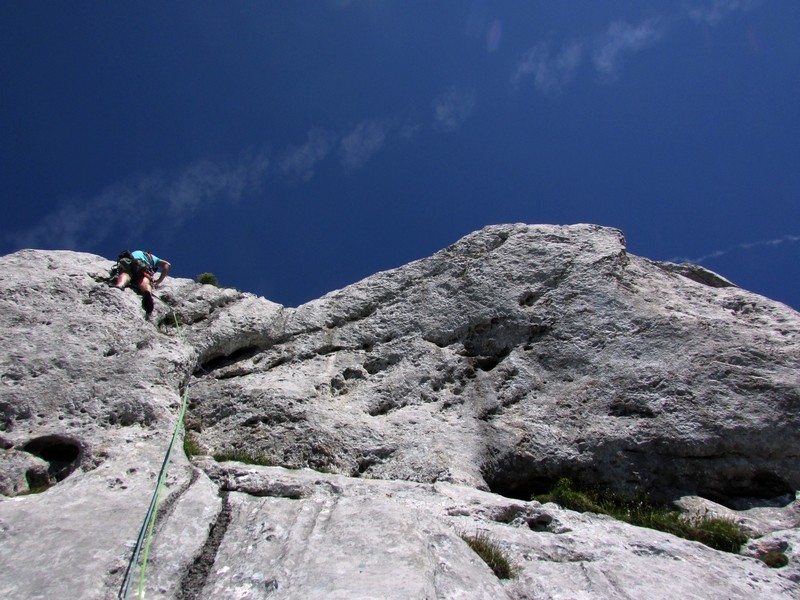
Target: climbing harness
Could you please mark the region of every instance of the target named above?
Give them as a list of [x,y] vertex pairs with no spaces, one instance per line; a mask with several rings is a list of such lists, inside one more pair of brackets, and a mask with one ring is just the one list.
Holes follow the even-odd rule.
[[142,252],[144,259],[135,257],[128,249],[120,253],[117,261],[111,268],[109,272],[109,281],[115,281],[120,273],[127,273],[131,278],[134,283],[145,277],[152,278],[156,270],[156,264],[151,253],[147,252]]
[[[138,592],[138,599],[142,600],[143,596],[145,575],[151,540],[156,519],[160,497],[165,483],[167,468],[182,425],[188,402],[189,388],[188,382],[184,388],[180,411],[171,440],[162,463],[157,482],[149,507],[142,525],[118,595],[118,600],[127,600],[132,580],[133,573],[143,547],[144,547],[139,577]],[[176,328],[180,337],[180,327],[177,317],[173,311]]]

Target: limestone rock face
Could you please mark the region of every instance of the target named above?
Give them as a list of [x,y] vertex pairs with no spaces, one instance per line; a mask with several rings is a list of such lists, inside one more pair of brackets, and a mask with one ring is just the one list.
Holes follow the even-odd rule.
[[[0,259],[0,595],[11,598],[116,598],[180,409],[182,392],[188,388],[187,441],[202,455],[189,460],[179,446],[173,454],[145,578],[147,597],[174,598],[707,598],[800,597],[798,555],[800,460],[800,315],[788,307],[738,288],[723,277],[696,266],[658,263],[628,254],[620,231],[588,225],[564,226],[490,226],[427,258],[371,277],[294,309],[248,294],[169,277],[160,289],[154,322],[144,322],[139,296],[104,284],[111,262],[89,254],[25,250]],[[594,515],[579,514],[529,500],[564,475],[586,484],[676,501],[687,512],[716,512],[741,523],[754,538],[740,556]],[[487,532],[517,564],[517,578],[499,581],[460,536]],[[776,547],[790,559],[786,567],[772,570],[755,558]],[[270,463],[269,468],[222,461],[224,455]]]
[[244,316],[212,328],[218,347],[205,349],[193,386],[192,423],[210,452],[256,448],[280,466],[324,468],[353,476],[462,483],[526,499],[566,474],[588,483],[641,491],[668,498],[691,493],[721,499],[746,496],[775,497],[800,487],[800,383],[797,312],[709,277],[714,286],[675,273],[675,269],[627,254],[620,232],[591,226],[564,228],[516,226],[486,228],[430,258],[372,277],[292,311],[264,311],[262,322],[247,325],[248,335],[237,337]]

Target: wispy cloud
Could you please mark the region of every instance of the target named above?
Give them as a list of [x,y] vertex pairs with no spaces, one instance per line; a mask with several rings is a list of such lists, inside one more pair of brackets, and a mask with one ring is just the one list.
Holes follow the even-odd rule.
[[604,33],[591,38],[566,42],[555,52],[551,43],[546,41],[539,42],[523,54],[511,78],[511,82],[516,88],[525,78],[532,77],[537,91],[546,95],[555,95],[574,79],[583,61],[587,48],[591,48],[591,61],[601,82],[610,83],[618,78],[621,66],[625,59],[655,44],[663,37],[665,30],[665,20],[659,17],[653,17],[633,24],[622,20],[613,21]]
[[360,123],[349,133],[342,138],[339,145],[339,153],[342,166],[348,169],[356,169],[362,167],[385,143],[390,127],[389,122],[377,120],[369,120]]
[[626,57],[637,53],[651,46],[661,38],[663,33],[662,19],[652,18],[635,24],[630,24],[624,21],[616,21],[610,24],[606,32],[598,38],[592,56],[592,61],[602,81],[614,81],[618,76],[620,66]]
[[622,67],[626,60],[664,40],[668,30],[676,22],[689,20],[713,26],[735,13],[752,10],[762,4],[763,0],[690,0],[684,8],[673,14],[660,13],[636,22],[620,19],[612,21],[604,32],[594,36],[585,35],[563,44],[556,50],[549,41],[538,42],[522,55],[511,77],[511,82],[516,88],[525,78],[532,77],[537,91],[546,95],[556,94],[574,79],[586,53],[591,53],[591,62],[601,83],[612,83],[620,77]]
[[290,147],[283,157],[280,163],[280,170],[282,174],[291,179],[298,179],[302,181],[309,181],[313,176],[316,165],[328,156],[336,142],[335,136],[322,129],[316,128],[309,131],[306,142],[299,146]]
[[[95,196],[70,199],[30,228],[4,236],[3,243],[16,247],[86,248],[96,244],[114,233],[122,222],[131,235],[138,235],[151,220],[141,214],[166,215],[175,225],[211,204],[236,201],[262,189],[272,165],[264,153],[254,153],[230,161],[199,160],[172,174],[156,172],[107,187]],[[664,40],[669,26],[679,20],[714,26],[731,15],[756,8],[762,0],[688,0],[677,14],[656,16],[636,22],[615,19],[600,35],[567,38],[561,45],[545,41],[537,43],[520,56],[511,77],[514,86],[531,78],[538,93],[552,95],[558,93],[576,78],[589,60],[602,82],[609,83],[617,79],[626,60]],[[310,182],[323,161],[337,156],[341,167],[350,171],[361,168],[391,140],[407,140],[418,136],[423,128],[417,122],[398,118],[364,120],[344,135],[325,128],[310,129],[303,143],[286,147],[278,154],[277,166],[271,170],[284,181]],[[477,90],[450,85],[432,101],[433,127],[440,131],[456,133],[476,111]],[[737,249],[799,241],[793,235],[777,239],[745,244],[688,260],[699,261],[712,259]],[[484,31],[489,14],[481,8],[479,23],[478,32]],[[333,7],[346,8],[352,0],[329,0]],[[503,30],[495,28],[495,37]]]
[[701,4],[688,8],[687,15],[693,20],[697,22],[701,22],[712,26],[716,25],[732,13],[739,11],[745,11],[750,10],[758,6],[762,0],[715,0]]
[[244,195],[256,193],[261,189],[269,167],[269,161],[265,154],[247,154],[232,162],[201,160],[186,167],[170,177],[155,173],[110,186],[91,198],[74,198],[63,202],[59,208],[45,216],[38,224],[26,230],[8,235],[4,241],[15,248],[40,247],[74,249],[91,247],[105,239],[121,226],[132,236],[140,235],[151,220],[141,215],[162,215],[173,225],[181,223],[197,211],[214,203],[239,201]]
[[435,126],[439,129],[448,132],[455,132],[459,130],[464,122],[471,116],[475,109],[477,104],[476,94],[474,90],[465,90],[452,86],[436,98],[433,103],[434,109],[434,118]]
[[511,81],[516,87],[524,78],[533,77],[537,90],[545,94],[551,94],[559,92],[565,84],[573,79],[576,69],[580,66],[583,56],[583,44],[579,42],[571,42],[563,45],[557,53],[553,54],[550,44],[546,42],[541,42],[522,55]]
[[[197,161],[169,175],[156,172],[111,185],[94,196],[73,198],[62,201],[58,208],[27,229],[5,235],[1,241],[4,246],[16,249],[29,247],[75,249],[92,248],[123,229],[129,237],[138,237],[153,221],[150,215],[164,216],[164,222],[174,227],[213,204],[238,202],[243,197],[261,192],[271,169],[271,162],[265,153],[244,153],[237,160],[226,161],[205,159]],[[361,167],[384,146],[391,131],[396,126],[392,120],[373,119],[360,122],[351,132],[341,136],[320,128],[311,129],[304,144],[289,147],[281,155],[274,173],[285,181],[307,182],[313,178],[318,164],[329,157],[337,146],[342,168],[353,170]],[[419,128],[409,121],[400,128],[397,136],[406,139],[418,134]]]
[[692,257],[679,256],[669,259],[669,262],[685,262],[697,264],[701,264],[707,261],[719,258],[733,252],[741,250],[751,250],[756,248],[768,246],[773,247],[777,247],[784,244],[800,242],[800,235],[790,235],[788,234],[781,237],[767,240],[763,240],[739,244],[723,249],[716,250],[702,256],[691,258]]
[[160,197],[165,197],[169,213],[174,218],[183,219],[191,215],[198,209],[212,203],[238,201],[243,195],[259,191],[269,167],[269,160],[264,154],[244,156],[237,161],[229,162],[220,162],[208,160],[202,160],[186,167],[173,179],[160,185],[156,183],[149,198],[141,199],[158,202]]

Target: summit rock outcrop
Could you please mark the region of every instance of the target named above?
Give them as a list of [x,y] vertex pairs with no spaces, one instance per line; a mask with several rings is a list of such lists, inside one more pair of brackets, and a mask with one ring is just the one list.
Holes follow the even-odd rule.
[[[0,258],[0,344],[0,593],[9,598],[115,598],[179,411],[183,391],[189,390],[184,432],[193,457],[176,450],[159,514],[146,581],[148,598],[674,598],[800,597],[800,502],[800,315],[791,308],[745,290],[699,266],[656,262],[629,254],[620,231],[593,225],[537,226],[518,224],[486,227],[428,258],[371,277],[293,309],[246,293],[170,278],[161,286],[153,323],[144,322],[137,294],[106,287],[109,260],[83,253],[25,250]],[[627,495],[638,494],[735,519],[754,538],[741,557],[595,515],[580,514],[530,500],[563,477]],[[517,564],[518,576],[499,581],[459,536],[488,532]],[[786,567],[771,570],[753,557],[776,548],[790,559]],[[254,459],[272,466],[247,465],[222,458]]]

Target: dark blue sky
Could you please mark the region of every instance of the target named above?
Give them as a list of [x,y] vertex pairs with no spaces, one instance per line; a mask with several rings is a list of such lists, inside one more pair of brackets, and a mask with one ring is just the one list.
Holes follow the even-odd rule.
[[213,271],[221,282],[293,306],[372,274],[429,255],[474,230],[493,223],[595,223],[622,228],[632,253],[659,260],[684,259],[698,262],[747,288],[800,308],[800,2],[793,0],[528,1],[452,0],[289,0],[282,2],[4,2],[0,9],[0,182],[5,210],[0,229],[0,253],[27,247],[74,249],[114,257],[123,248],[146,248],[173,262],[176,277]]

